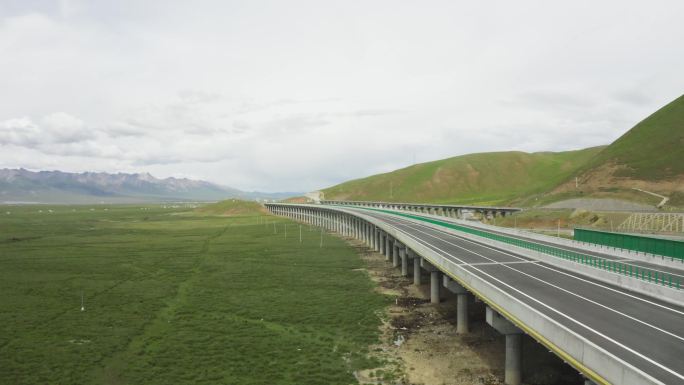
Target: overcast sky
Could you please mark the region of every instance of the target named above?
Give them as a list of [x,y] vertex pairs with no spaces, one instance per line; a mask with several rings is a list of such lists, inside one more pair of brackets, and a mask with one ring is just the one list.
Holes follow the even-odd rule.
[[176,176],[202,179],[246,190],[281,191],[308,191],[347,180],[426,161],[475,152],[509,150],[540,151],[577,149],[611,142],[644,117],[684,92],[684,1],[370,1],[126,1],[66,1],[0,0],[0,167],[72,171],[149,172],[158,177]]

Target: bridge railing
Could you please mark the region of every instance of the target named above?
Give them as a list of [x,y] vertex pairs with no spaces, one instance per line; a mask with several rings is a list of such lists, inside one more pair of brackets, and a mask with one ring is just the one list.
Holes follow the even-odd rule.
[[654,270],[586,254],[520,239],[514,237],[510,237],[435,219],[401,212],[380,209],[364,208],[370,210],[384,212],[430,223],[449,228],[469,234],[509,244],[530,250],[539,252],[563,259],[589,266],[595,268],[671,288],[681,290],[681,278],[668,273],[661,272]]
[[575,240],[607,246],[636,251],[667,257],[671,259],[684,260],[684,241],[629,234],[615,232],[601,231],[593,229],[575,228],[574,233]]

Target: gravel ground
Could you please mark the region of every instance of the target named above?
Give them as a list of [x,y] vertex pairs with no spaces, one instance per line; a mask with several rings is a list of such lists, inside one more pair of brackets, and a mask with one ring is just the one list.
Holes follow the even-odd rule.
[[642,204],[616,199],[581,198],[576,198],[557,202],[544,206],[544,208],[563,209],[583,209],[593,211],[638,211],[642,212],[647,211],[656,211],[655,207],[651,205]]

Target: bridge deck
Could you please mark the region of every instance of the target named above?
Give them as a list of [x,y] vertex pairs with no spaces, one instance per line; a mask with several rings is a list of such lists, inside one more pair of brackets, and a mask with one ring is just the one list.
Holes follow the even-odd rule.
[[666,384],[684,383],[684,308],[676,306],[574,273],[559,269],[547,263],[537,262],[518,254],[497,249],[448,232],[435,229],[417,221],[399,217],[391,214],[347,207],[343,211],[358,211],[382,221],[453,262],[464,266],[469,272],[495,284],[519,300],[560,323],[569,329],[651,376],[658,382]]

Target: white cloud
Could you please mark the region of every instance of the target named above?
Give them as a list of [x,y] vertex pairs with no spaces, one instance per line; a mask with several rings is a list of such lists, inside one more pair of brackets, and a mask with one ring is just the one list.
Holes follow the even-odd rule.
[[0,101],[0,163],[0,167],[61,168],[70,171],[149,171],[159,176],[193,176],[245,189],[306,190],[419,162],[473,152],[513,149],[530,151],[563,150],[607,143],[683,91],[684,50],[677,50],[684,28],[678,17],[684,10],[684,3],[675,0],[649,2],[625,1],[552,3],[539,1],[472,3],[441,1],[419,4],[410,1],[342,2],[298,1],[235,2],[215,1],[186,2],[148,1],[91,2],[64,0],[57,2],[13,2],[0,4]]

